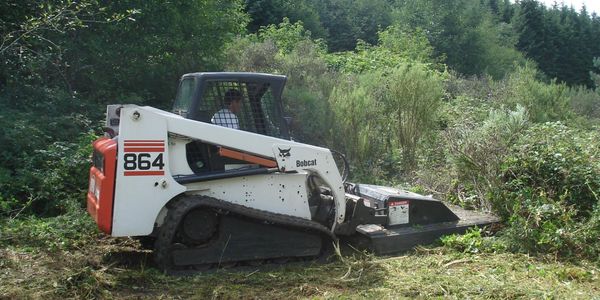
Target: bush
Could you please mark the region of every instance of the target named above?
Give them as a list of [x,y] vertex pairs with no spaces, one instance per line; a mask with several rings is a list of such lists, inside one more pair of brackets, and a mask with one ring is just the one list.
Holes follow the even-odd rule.
[[434,50],[428,40],[425,32],[419,29],[415,30],[402,28],[398,26],[391,26],[384,30],[378,33],[378,45],[373,46],[363,41],[359,40],[354,51],[349,51],[327,54],[325,58],[330,68],[339,72],[349,74],[357,74],[384,70],[398,68],[411,63],[420,63],[425,64],[434,69],[439,70],[445,70],[446,66],[442,63],[442,59],[433,57]]
[[337,148],[342,150],[347,155],[351,162],[364,165],[372,165],[374,159],[378,157],[381,153],[386,151],[382,143],[384,139],[384,133],[380,127],[382,115],[381,105],[373,99],[367,86],[374,77],[362,75],[364,76],[348,76],[335,87],[330,97],[329,101],[334,109],[333,111],[335,122],[335,126],[333,130],[336,134],[332,135],[333,143]]
[[[385,165],[392,166],[392,170],[410,171],[416,164],[416,154],[420,141],[437,126],[436,120],[443,94],[443,74],[428,69],[426,65],[416,63],[414,64],[403,64],[395,68],[354,76],[350,75],[336,87],[330,99],[336,122],[335,129],[334,144],[344,148],[351,160],[374,171]],[[400,165],[399,168],[391,165]]]
[[527,65],[519,68],[508,76],[507,83],[508,94],[503,95],[502,102],[512,108],[521,105],[525,107],[529,113],[531,122],[543,122],[567,120],[573,116],[570,106],[569,90],[565,83],[556,83],[555,79],[549,83],[545,83],[540,80],[541,74],[532,65]]
[[302,142],[318,145],[322,145],[329,141],[330,129],[332,125],[331,112],[327,99],[337,77],[334,73],[329,72],[323,58],[325,46],[319,41],[312,40],[309,32],[305,31],[300,22],[290,24],[286,18],[281,24],[261,28],[258,33],[236,39],[227,49],[227,60],[226,69],[234,71],[245,71],[284,74],[289,77],[283,97],[284,111],[294,119],[291,128],[293,138]]
[[97,231],[96,225],[84,210],[76,208],[69,209],[68,213],[52,218],[41,218],[34,216],[28,216],[24,218],[0,220],[0,247],[21,247],[28,248],[50,252],[54,252],[58,250],[69,250],[80,249],[84,247],[95,240]]
[[79,206],[85,198],[84,194],[87,189],[87,184],[90,161],[91,143],[96,137],[93,133],[82,133],[76,143],[64,142],[53,142],[47,149],[37,150],[23,159],[23,164],[13,176],[0,177],[0,183],[5,187],[4,194],[0,200],[0,215],[10,215],[34,213],[38,215],[49,216],[65,213],[72,206]]
[[415,168],[417,147],[422,138],[435,128],[441,102],[444,92],[443,86],[444,76],[437,72],[429,70],[424,64],[406,64],[388,72],[376,73],[381,77],[379,82],[374,87],[373,94],[376,100],[381,103],[385,113],[382,121],[389,122],[389,127],[392,131],[391,136],[396,145],[400,147],[402,154],[403,166],[407,169]]
[[451,193],[450,198],[463,206],[491,209],[488,197],[500,184],[498,176],[500,172],[500,167],[506,157],[508,150],[528,125],[528,115],[524,107],[518,106],[515,111],[505,109],[499,110],[492,109],[489,113],[487,118],[482,122],[465,122],[461,124],[456,124],[445,132],[444,136],[447,147],[449,161],[456,177]]
[[444,246],[464,253],[494,253],[503,252],[507,250],[506,246],[503,241],[495,237],[487,237],[483,235],[483,230],[479,228],[474,228],[469,230],[464,234],[459,235],[455,234],[442,237],[441,241]]
[[93,104],[58,88],[50,88],[20,83],[3,90],[0,94],[0,103],[4,108],[0,113],[0,127],[5,128],[0,133],[0,143],[4,147],[0,155],[0,215],[14,215],[18,213],[55,214],[63,212],[65,204],[58,204],[65,199],[73,199],[82,196],[77,192],[86,187],[87,169],[89,162],[91,134],[92,128],[97,127],[90,119],[99,119],[103,111],[99,105]]
[[600,120],[600,93],[587,89],[584,87],[570,88],[569,95],[571,107],[576,113],[589,119],[595,119]]
[[413,183],[423,187],[438,198],[448,200],[458,200],[459,204],[470,207],[476,206],[479,199],[472,193],[463,197],[465,191],[464,187],[470,182],[458,182],[457,167],[453,167],[452,153],[451,149],[462,143],[462,138],[478,128],[488,117],[493,106],[495,83],[489,76],[475,77],[463,77],[450,71],[450,76],[445,82],[445,96],[440,108],[436,129],[424,137],[419,152],[419,167],[416,171]]
[[505,233],[513,242],[513,246],[522,250],[553,253],[566,256],[582,255],[596,260],[600,252],[598,219],[600,215],[600,157],[598,157],[599,137],[598,133],[570,128],[560,123],[548,123],[532,127],[512,148],[502,167],[502,182],[494,196],[493,203],[496,211],[508,221],[509,227]]

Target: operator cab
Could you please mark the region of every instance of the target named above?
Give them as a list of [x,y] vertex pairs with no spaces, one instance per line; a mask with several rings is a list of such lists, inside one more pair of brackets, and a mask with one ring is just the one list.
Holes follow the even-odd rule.
[[[286,120],[283,116],[281,97],[287,76],[257,73],[235,72],[202,72],[182,75],[172,112],[189,119],[269,136],[290,140],[289,132]],[[195,174],[205,174],[249,167],[260,167],[257,165],[250,165],[245,161],[223,156],[223,149],[218,145],[208,144],[200,140],[194,140],[186,144],[186,153],[188,165]],[[234,110],[231,105],[233,94],[236,102]]]
[[281,97],[286,80],[286,76],[257,73],[233,72],[221,72],[217,73],[207,72],[186,74],[182,76],[172,111],[186,118],[208,123],[214,122],[216,114],[228,108],[228,95],[234,94],[241,97],[241,107],[235,114],[240,130],[251,132],[289,140],[289,130],[283,114]]

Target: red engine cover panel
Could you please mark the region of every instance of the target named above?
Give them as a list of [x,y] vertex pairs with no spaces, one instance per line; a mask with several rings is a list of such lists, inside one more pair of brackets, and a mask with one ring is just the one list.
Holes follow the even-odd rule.
[[92,166],[90,169],[90,182],[87,195],[87,211],[95,220],[100,230],[111,235],[114,197],[116,166],[117,142],[106,137],[102,137],[93,142],[94,151],[103,157],[103,167],[101,171],[100,166]]

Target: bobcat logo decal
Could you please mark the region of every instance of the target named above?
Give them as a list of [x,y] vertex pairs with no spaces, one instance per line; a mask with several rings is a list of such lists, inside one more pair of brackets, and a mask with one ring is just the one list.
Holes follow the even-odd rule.
[[282,157],[289,157],[291,156],[290,152],[291,148],[285,149],[278,148],[279,152],[279,156]]

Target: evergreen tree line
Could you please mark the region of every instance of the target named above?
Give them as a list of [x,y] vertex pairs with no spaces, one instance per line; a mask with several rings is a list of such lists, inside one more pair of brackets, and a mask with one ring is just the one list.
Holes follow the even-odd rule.
[[377,33],[391,25],[412,29],[419,28],[425,32],[438,57],[443,58],[449,67],[465,75],[489,74],[497,78],[503,77],[511,68],[513,63],[523,63],[521,55],[536,62],[540,70],[550,79],[555,78],[570,85],[594,86],[589,73],[594,70],[593,59],[600,55],[600,19],[596,13],[590,14],[585,7],[577,8],[556,4],[549,8],[535,0],[523,0],[513,3],[509,0],[456,0],[452,1],[434,0],[246,0],[246,10],[251,18],[248,28],[249,32],[255,32],[262,26],[281,23],[286,16],[291,22],[302,21],[304,26],[316,38],[325,39],[329,52],[352,51],[359,40],[372,44],[377,44]]

